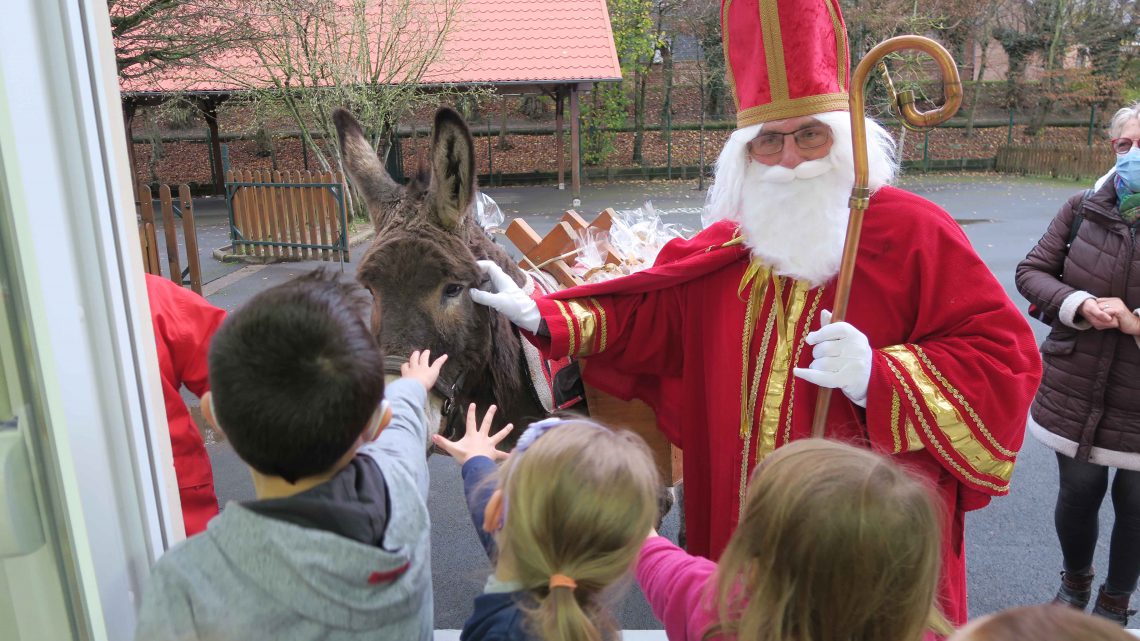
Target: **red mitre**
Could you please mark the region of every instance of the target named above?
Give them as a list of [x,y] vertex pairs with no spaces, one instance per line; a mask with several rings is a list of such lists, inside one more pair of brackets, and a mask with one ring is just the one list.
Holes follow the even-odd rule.
[[736,99],[738,127],[830,111],[847,110],[850,63],[846,30],[837,0],[722,0],[723,47],[727,64],[727,78]]

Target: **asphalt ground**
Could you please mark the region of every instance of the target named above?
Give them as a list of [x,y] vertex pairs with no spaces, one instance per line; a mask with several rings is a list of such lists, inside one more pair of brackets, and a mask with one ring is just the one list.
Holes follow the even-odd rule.
[[[1061,558],[1052,523],[1057,487],[1055,454],[1028,436],[1019,456],[1009,496],[994,500],[988,508],[967,514],[966,531],[971,616],[977,616],[1013,606],[1035,604],[1050,600],[1057,586]],[[1027,306],[1013,286],[1014,268],[1037,240],[1062,202],[1086,184],[990,175],[938,175],[905,178],[900,185],[943,206],[960,222],[977,251],[1021,310]],[[436,629],[461,628],[490,568],[475,537],[464,506],[458,468],[450,458],[435,456],[429,462],[432,477],[429,504],[433,525],[432,539]],[[650,201],[666,222],[699,230],[704,193],[694,189],[693,181],[677,182],[618,183],[584,187],[579,211],[587,218],[604,208],[635,209]],[[549,187],[505,187],[486,190],[510,219],[521,215],[540,233],[548,231],[571,202],[569,192]],[[258,266],[226,277],[228,282],[208,297],[215,305],[233,311],[259,291],[327,263],[303,262]],[[252,485],[245,469],[226,443],[209,443],[220,503],[253,498]],[[661,628],[634,585],[618,607],[622,626],[628,629]],[[1096,561],[1097,576],[1105,577],[1111,508],[1107,498],[1101,512],[1102,526]],[[678,520],[675,512],[668,516],[662,533],[674,537]],[[353,260],[342,266],[346,274],[352,275],[362,247],[353,250]],[[218,225],[217,216],[202,216],[204,207],[198,207],[200,225]],[[1039,340],[1044,338],[1046,327],[1030,320]],[[209,273],[226,273],[238,267],[228,266]],[[226,239],[215,231],[207,237]],[[203,257],[203,271],[208,263],[217,262]]]

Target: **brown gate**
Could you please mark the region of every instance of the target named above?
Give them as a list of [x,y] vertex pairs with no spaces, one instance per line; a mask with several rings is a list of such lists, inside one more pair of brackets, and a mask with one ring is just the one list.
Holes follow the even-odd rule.
[[[170,187],[164,184],[159,187],[159,210],[162,220],[166,246],[166,276],[180,285],[189,285],[194,292],[202,294],[201,272],[192,202],[188,185],[183,184],[178,187],[178,204],[172,199]],[[151,274],[163,276],[163,266],[159,256],[153,192],[147,183],[139,183],[136,192],[136,206],[139,218],[139,231],[145,271]],[[176,218],[181,218],[186,256],[186,268],[182,269],[179,255]]]
[[226,195],[230,218],[230,235],[234,252],[261,257],[294,260],[324,260],[349,261],[344,181],[340,173],[300,171],[228,171],[226,175]]

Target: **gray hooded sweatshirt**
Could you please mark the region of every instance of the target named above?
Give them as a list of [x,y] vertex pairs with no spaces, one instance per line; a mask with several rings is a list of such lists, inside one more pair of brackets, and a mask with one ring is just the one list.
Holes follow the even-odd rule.
[[250,641],[428,640],[432,638],[433,608],[430,563],[430,526],[426,503],[428,480],[426,453],[429,435],[424,409],[427,394],[420,383],[403,378],[387,386],[386,396],[393,408],[393,420],[376,441],[361,448],[352,463],[327,483],[291,498],[230,505],[203,532],[175,546],[155,564],[140,610],[136,641]]

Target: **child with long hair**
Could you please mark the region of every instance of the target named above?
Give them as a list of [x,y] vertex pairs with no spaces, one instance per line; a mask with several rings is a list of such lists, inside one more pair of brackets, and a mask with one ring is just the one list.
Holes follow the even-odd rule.
[[[659,477],[648,446],[634,433],[612,430],[590,420],[553,418],[530,425],[509,457],[495,448],[509,430],[490,435],[493,405],[478,426],[473,405],[469,408],[465,437],[454,443],[436,435],[434,442],[461,463],[468,506],[486,551],[496,566],[461,633],[461,640],[616,641],[619,635],[617,623],[605,604],[611,600],[610,588],[629,572],[656,517]],[[497,471],[494,461],[506,458],[506,463]]]
[[928,631],[944,635],[952,630],[935,605],[940,559],[940,515],[929,490],[882,455],[833,441],[805,439],[780,447],[755,468],[738,526],[718,564],[690,555],[660,536],[651,536],[640,551],[636,578],[671,641],[726,639],[750,641],[920,641]]
[[948,641],[1134,641],[1135,637],[1115,623],[1098,616],[1092,616],[1060,604],[1043,604],[1009,609],[973,620],[950,637]]

